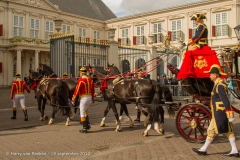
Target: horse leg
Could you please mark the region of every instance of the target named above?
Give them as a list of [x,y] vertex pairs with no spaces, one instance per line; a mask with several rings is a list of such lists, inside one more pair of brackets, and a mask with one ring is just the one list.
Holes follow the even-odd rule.
[[[51,117],[48,123],[50,126],[53,122],[54,117],[55,119],[55,115],[57,111],[56,106],[53,106],[52,116]],[[55,103],[54,102],[54,104],[55,104]]]
[[44,120],[43,116],[42,107],[42,99],[41,97],[37,98],[38,108],[38,109],[41,114],[41,118],[40,116],[39,121],[43,121]]
[[48,100],[44,98],[43,100],[42,109],[42,114],[43,120],[48,120],[48,116],[45,115],[45,106],[47,101]]
[[165,112],[162,106],[159,106],[159,111],[161,120],[160,121],[159,130],[162,134],[163,136],[164,132],[163,126],[164,124],[164,112]]
[[[124,110],[122,104],[119,105],[121,105],[120,108],[120,113],[119,120],[122,121],[122,115]],[[117,125],[117,120],[116,123]]]
[[[133,127],[134,125],[132,120],[128,112],[128,110],[126,104],[121,104],[121,109],[124,111],[128,118],[130,123],[129,127]],[[120,119],[120,118],[119,117],[119,119]]]
[[121,131],[121,122],[120,122],[117,110],[116,106],[114,102],[115,101],[110,101],[109,104],[111,107],[113,111],[117,121],[117,126],[115,131],[117,132]]
[[70,117],[71,118],[69,119],[73,121],[75,117],[77,112],[78,106],[75,106],[73,115]]
[[105,120],[108,113],[111,108],[109,104],[108,104],[104,112],[104,116],[100,124],[100,127],[105,127]]
[[147,125],[147,129],[143,132],[143,136],[145,137],[148,136],[148,132],[150,131],[152,122],[153,122],[153,118],[152,115],[150,115],[149,120]]
[[65,126],[70,126],[70,110],[71,112],[70,108],[66,108],[67,122],[66,120]]

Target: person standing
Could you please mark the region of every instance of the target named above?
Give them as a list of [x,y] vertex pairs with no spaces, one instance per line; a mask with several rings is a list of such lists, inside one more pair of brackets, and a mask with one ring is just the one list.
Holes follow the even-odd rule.
[[222,72],[219,65],[215,64],[211,66],[210,71],[204,72],[206,73],[210,73],[210,79],[214,82],[214,86],[212,91],[211,94],[211,100],[210,104],[212,113],[212,118],[209,126],[207,132],[207,137],[204,145],[200,148],[193,148],[193,151],[197,153],[202,155],[206,155],[208,146],[213,142],[214,138],[217,134],[225,134],[229,140],[232,149],[230,153],[226,154],[224,154],[225,156],[234,157],[239,157],[239,153],[237,148],[236,145],[236,139],[233,131],[233,127],[232,123],[234,119],[234,111],[232,110],[230,102],[228,98],[228,89],[227,85],[223,80],[220,75],[226,75],[226,74]]
[[12,84],[10,98],[11,101],[13,101],[13,117],[12,115],[11,119],[16,119],[16,112],[17,114],[16,106],[16,102],[19,101],[20,101],[21,106],[25,117],[24,120],[24,121],[28,121],[28,117],[27,110],[25,106],[25,99],[24,90],[27,90],[28,93],[30,93],[30,91],[28,87],[24,81],[22,80],[21,79],[21,75],[18,73],[15,75],[16,79]]
[[94,98],[94,84],[91,78],[87,76],[87,69],[84,67],[83,66],[80,70],[80,77],[81,77],[77,82],[76,86],[71,102],[74,106],[75,102],[75,101],[78,95],[81,97],[80,100],[80,106],[79,104],[80,112],[80,121],[81,121],[83,125],[83,129],[79,131],[82,133],[87,133],[87,129],[88,130],[91,128],[89,118],[87,111],[91,103],[93,102]]

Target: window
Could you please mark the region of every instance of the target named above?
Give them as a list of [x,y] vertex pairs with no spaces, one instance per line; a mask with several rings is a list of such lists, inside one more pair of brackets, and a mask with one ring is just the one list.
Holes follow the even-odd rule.
[[122,40],[121,41],[122,45],[127,45],[129,40],[128,39],[128,28],[124,29],[122,29]]
[[72,28],[68,25],[63,24],[62,27],[63,32],[69,32],[71,29]]
[[38,38],[39,36],[39,21],[40,20],[36,19],[31,18],[30,21],[30,37],[33,38]]
[[98,31],[94,31],[94,39],[99,40],[100,38],[100,32]]
[[162,42],[162,39],[161,34],[162,36],[161,29],[161,23],[157,23],[153,24],[153,31],[154,39],[154,43],[158,43]]
[[79,58],[79,66],[86,66],[86,58]]
[[110,40],[111,39],[110,36],[111,33],[109,32],[107,32],[107,39]]
[[84,28],[79,28],[79,37],[84,37],[85,39],[86,35],[86,29]]
[[100,66],[100,59],[93,59],[93,64],[96,66]]
[[172,22],[172,41],[176,41],[183,38],[181,36],[182,34],[181,33],[182,25],[181,27],[182,23],[181,20],[175,20],[173,21]]
[[196,36],[195,35],[196,30],[197,26],[195,23],[195,21],[192,21],[193,25],[192,23],[192,37]]
[[216,14],[216,37],[223,36],[228,36],[228,15],[225,11],[224,13],[220,13]]
[[138,26],[137,29],[137,45],[141,45],[145,44],[145,40],[144,42],[145,39],[144,34],[144,26]]
[[54,30],[53,27],[54,29],[53,22],[51,21],[45,21],[45,39],[49,39],[50,37],[49,36],[53,34]]
[[23,17],[21,16],[14,15],[14,20],[13,24],[14,30],[14,35],[13,33],[14,37],[19,36],[23,36],[23,25],[24,21],[23,23]]

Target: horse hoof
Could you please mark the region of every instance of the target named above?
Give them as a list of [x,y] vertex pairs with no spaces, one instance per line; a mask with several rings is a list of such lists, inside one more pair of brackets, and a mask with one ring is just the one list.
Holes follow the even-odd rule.
[[65,124],[65,126],[70,126],[70,124]]
[[146,133],[145,134],[144,131],[142,136],[146,137],[147,135],[148,137],[148,132]]
[[39,121],[43,121],[44,119],[45,118],[41,117],[40,116]]
[[100,124],[100,127],[105,127],[105,124]]
[[117,132],[121,132],[121,129],[116,129],[115,131]]
[[130,124],[129,126],[131,129],[134,125],[135,124]]

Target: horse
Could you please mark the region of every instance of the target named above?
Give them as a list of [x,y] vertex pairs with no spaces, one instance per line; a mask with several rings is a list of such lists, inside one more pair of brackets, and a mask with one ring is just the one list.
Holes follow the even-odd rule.
[[[108,63],[107,68],[108,66],[109,70],[106,70],[102,69],[101,72],[103,74],[106,76],[110,74],[115,75],[120,75],[121,73],[118,68],[113,65],[115,64],[109,65]],[[120,105],[120,115],[119,119],[120,121],[122,120],[122,116],[123,112],[125,113],[128,118],[130,123],[129,127],[133,127],[134,125],[132,119],[129,114],[126,104],[124,104],[120,103],[121,107]],[[104,127],[105,125],[105,123],[106,117],[108,113],[111,108],[110,104],[109,106],[108,104],[106,108],[104,111],[104,118],[103,116],[102,120],[100,124],[100,127]],[[95,77],[96,78],[93,78],[96,85],[100,85],[100,81]],[[92,66],[89,65],[89,68],[92,69]]]
[[[117,123],[116,131],[118,132],[121,131],[121,124],[118,115],[115,103],[126,104],[136,103],[138,106],[139,104],[145,108],[148,108],[150,117],[150,120],[156,109],[152,109],[147,105],[152,102],[155,92],[157,91],[159,96],[159,102],[163,104],[162,98],[163,98],[162,94],[164,91],[165,99],[168,100],[172,101],[172,95],[168,87],[164,86],[160,86],[155,80],[145,79],[132,80],[128,79],[124,79],[124,77],[118,76],[112,76],[110,75],[106,77],[103,70],[99,67],[96,66],[92,67],[92,75],[98,78],[99,79],[103,79],[103,82],[101,84],[101,88],[104,99],[108,102],[109,107],[113,110]],[[158,124],[156,124],[158,129],[158,132],[161,136],[164,132],[164,130],[162,129],[164,121],[164,111],[161,105],[158,109],[161,116],[161,120],[160,129]],[[173,109],[169,106],[168,109],[170,115],[171,113],[171,117],[174,112],[169,111]],[[159,89],[160,90],[156,90],[154,86],[156,86],[158,85]],[[144,134],[145,137],[148,134]]]
[[69,89],[67,84],[63,81],[56,79],[51,79],[43,78],[43,77],[40,73],[29,70],[30,74],[28,81],[29,85],[35,92],[35,98],[37,99],[38,107],[39,112],[40,110],[41,116],[39,120],[41,121],[48,118],[46,117],[44,113],[46,101],[49,100],[50,104],[53,108],[52,115],[48,123],[49,125],[53,123],[53,119],[55,118],[55,115],[60,108],[61,113],[67,115],[67,120],[65,124],[67,126],[71,125],[70,124],[70,115],[71,111],[69,106],[68,105]]

